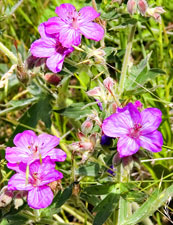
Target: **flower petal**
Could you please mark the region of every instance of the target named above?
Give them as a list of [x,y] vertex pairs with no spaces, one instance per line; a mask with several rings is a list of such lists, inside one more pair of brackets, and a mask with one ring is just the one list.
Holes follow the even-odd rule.
[[129,133],[129,129],[133,127],[133,122],[131,118],[130,114],[128,110],[125,111],[121,113],[117,113],[113,114],[107,118],[103,121],[102,127],[104,134],[110,137],[120,137]]
[[38,209],[45,208],[49,206],[52,202],[53,198],[53,194],[50,188],[51,187],[45,186],[41,186],[43,187],[38,187],[34,188],[28,192],[28,199],[27,197],[28,204],[31,208]]
[[30,155],[30,151],[31,150],[27,149],[27,142],[25,147],[7,147],[6,149],[6,153],[5,157],[8,162],[13,163],[18,163],[22,161],[23,162],[27,163],[28,159]]
[[27,184],[26,186],[26,174],[24,173],[18,173],[14,175],[13,175],[8,182],[8,189],[11,190],[31,190],[33,188],[31,184]]
[[46,58],[44,57],[49,57],[56,53],[56,49],[55,47],[56,43],[56,40],[53,38],[46,38],[42,39],[43,38],[39,39],[32,43],[31,46],[30,50],[33,56],[37,57]]
[[163,138],[161,132],[160,132],[156,130],[152,133],[147,134],[140,136],[140,145],[144,148],[150,151],[154,152],[158,152],[162,150],[163,140]]
[[15,137],[13,141],[14,143],[17,147],[21,147],[28,148],[28,146],[32,145],[35,141],[37,138],[36,134],[31,130],[25,130],[24,132],[20,133],[18,133]]
[[58,17],[54,17],[50,18],[47,22],[45,22],[46,33],[51,34],[58,34],[62,28],[63,27],[69,27],[69,25],[67,24],[62,20]]
[[47,36],[45,32],[45,23],[41,23],[38,28],[38,30],[40,34],[41,38],[46,38]]
[[136,153],[139,149],[140,148],[139,141],[138,139],[134,139],[127,136],[122,136],[124,137],[120,137],[117,144],[117,151],[119,152],[120,156],[120,157],[124,157],[132,155]]
[[99,14],[94,8],[90,6],[85,6],[87,7],[84,7],[79,11],[78,16],[78,20],[80,24],[82,23],[86,23],[92,21],[96,18],[100,16],[100,12]]
[[58,16],[63,20],[68,23],[70,23],[74,15],[76,15],[76,10],[75,8],[72,4],[68,3],[64,3],[66,4],[61,4],[58,8],[57,6],[55,11]]
[[104,35],[104,31],[103,27],[96,23],[92,22],[88,22],[88,23],[81,24],[80,28],[79,28],[81,32],[86,38],[91,39],[96,41],[100,41],[103,37]]
[[128,103],[127,106],[128,111],[129,110],[131,118],[132,118],[134,124],[141,124],[141,115],[137,108],[131,103]]
[[42,149],[46,149],[45,148],[49,150],[50,149],[52,149],[58,145],[60,141],[60,138],[59,138],[55,136],[44,133],[42,135],[41,133],[38,137],[38,147],[39,145]]
[[60,53],[56,53],[54,54],[46,60],[46,64],[49,69],[53,72],[56,73],[61,71],[63,64],[65,56],[66,55],[58,54]]
[[24,172],[25,174],[26,170],[27,164],[22,162],[20,163],[7,163],[7,167],[10,169],[15,170],[17,172]]
[[59,180],[63,178],[63,174],[60,172],[54,169],[53,169],[49,171],[43,171],[42,175],[43,179],[41,183],[41,185],[45,185],[57,180]]
[[62,27],[62,29],[60,31],[59,41],[61,42],[64,47],[69,48],[73,45],[78,46],[81,42],[81,36],[79,32],[79,31],[69,27]]
[[150,133],[156,130],[159,126],[162,120],[162,113],[159,109],[155,108],[148,108],[146,109],[141,112],[142,122],[142,126],[141,131],[143,136],[144,135]]
[[59,161],[65,161],[66,157],[66,153],[60,149],[55,149],[57,148],[53,149],[52,149],[46,152],[46,150],[44,154],[48,156],[53,160],[61,162]]

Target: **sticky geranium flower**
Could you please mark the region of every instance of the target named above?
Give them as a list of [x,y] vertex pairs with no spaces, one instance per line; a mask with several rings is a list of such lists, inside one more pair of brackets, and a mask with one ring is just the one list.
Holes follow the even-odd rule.
[[43,133],[38,136],[32,131],[31,130],[27,130],[25,131],[17,134],[13,140],[15,147],[7,147],[6,150],[6,155],[5,157],[8,162],[13,164],[22,162],[28,164],[28,165],[37,159],[43,159],[47,156],[48,156],[54,161],[64,161],[66,158],[66,153],[60,149],[55,148],[59,143],[60,139],[55,136]]
[[148,108],[139,113],[138,109],[130,102],[127,106],[122,109],[119,109],[118,112],[113,114],[107,118],[103,122],[102,127],[104,134],[110,137],[119,138],[117,146],[117,149],[121,157],[129,156],[135,154],[139,150],[140,146],[152,152],[158,152],[162,150],[163,141],[162,134],[157,130],[162,120],[162,114],[160,110],[156,108]]
[[28,191],[27,199],[28,205],[32,208],[36,209],[45,208],[49,206],[52,202],[53,198],[53,193],[48,185],[48,184],[52,182],[63,178],[63,174],[55,169],[55,163],[52,162],[48,156],[47,158],[43,159],[42,163],[41,164],[39,160],[34,161],[29,167],[29,172],[28,181],[26,184],[26,164],[21,163],[20,165],[19,163],[19,172],[12,176],[9,181],[8,184],[8,190],[15,190]]
[[59,40],[59,38],[58,34],[56,35],[50,35],[46,33],[45,28],[45,23],[43,23],[39,25],[38,29],[41,36],[41,38],[33,42],[31,46],[30,50],[33,56],[41,58],[47,58],[46,60],[46,64],[49,69],[53,72],[56,73],[61,71],[65,57],[69,55],[69,54],[75,49],[70,46],[69,48],[63,47]]
[[73,45],[77,46],[80,44],[81,40],[81,34],[83,34],[86,38],[91,39],[96,41],[100,41],[103,37],[104,33],[104,29],[98,24],[92,21],[96,18],[100,16],[100,13],[97,13],[95,9],[90,6],[83,7],[78,13],[75,8],[72,4],[66,3],[65,3],[56,8],[55,12],[60,17],[54,17],[50,18],[46,24],[46,32],[50,34],[59,34],[59,40],[62,44],[63,46],[68,48],[72,46]]

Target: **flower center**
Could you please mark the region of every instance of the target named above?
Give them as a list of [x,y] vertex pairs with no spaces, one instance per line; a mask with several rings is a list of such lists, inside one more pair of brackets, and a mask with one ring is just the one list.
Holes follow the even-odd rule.
[[139,138],[140,134],[140,128],[143,126],[140,124],[135,124],[133,128],[130,128],[129,132],[129,136],[132,138],[137,139],[135,138]]
[[63,44],[61,44],[58,40],[56,43],[55,50],[56,48],[56,52],[58,52],[58,53],[63,55],[65,50],[67,49],[61,45]]
[[41,181],[41,180],[37,172],[34,172],[32,175],[32,177],[30,181],[30,183],[33,184],[31,185],[35,187],[40,185]]
[[77,17],[73,17],[72,19],[73,21],[72,22],[72,26],[74,29],[78,29],[78,24]]

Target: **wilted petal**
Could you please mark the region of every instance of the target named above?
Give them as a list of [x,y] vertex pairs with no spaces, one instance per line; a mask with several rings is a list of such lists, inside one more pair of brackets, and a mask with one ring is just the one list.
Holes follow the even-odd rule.
[[52,38],[46,38],[42,39],[39,39],[32,43],[31,46],[30,50],[33,56],[38,57],[44,58],[45,57],[49,57],[56,53],[56,47],[55,49],[56,41],[56,40]]
[[110,137],[120,137],[129,133],[129,129],[133,127],[133,122],[131,118],[130,114],[128,110],[125,111],[121,113],[117,113],[113,114],[104,120],[102,125],[102,129],[105,135],[109,136]]
[[62,69],[63,64],[65,56],[58,53],[56,53],[50,57],[46,60],[46,64],[49,69],[53,72],[56,73],[61,71]]
[[26,184],[26,174],[24,173],[18,173],[14,175],[13,175],[8,182],[8,189],[11,190],[30,190],[32,189],[32,185],[30,184]]
[[92,21],[96,18],[100,16],[100,12],[99,14],[94,8],[90,6],[85,6],[87,7],[84,7],[80,10],[78,14],[78,18],[79,24],[84,23],[86,23]]
[[146,109],[141,112],[142,122],[141,134],[144,135],[148,133],[150,133],[156,130],[159,126],[162,120],[162,113],[159,109],[155,108],[148,108]]
[[119,153],[121,158],[122,157],[129,156],[135,154],[139,149],[140,148],[139,141],[138,139],[134,139],[127,136],[122,136],[124,137],[120,137],[117,144],[117,150]]
[[103,26],[102,28],[99,24],[92,22],[87,22],[89,23],[81,24],[80,29],[81,32],[86,38],[91,39],[96,41],[100,41],[103,37],[104,35],[104,31]]
[[142,136],[140,136],[140,145],[144,148],[150,151],[154,152],[158,152],[162,150],[163,140],[163,138],[161,132],[160,132],[156,130],[152,133],[146,134]]
[[72,28],[67,27],[63,27],[60,32],[60,35],[59,40],[62,44],[64,47],[69,48],[73,45],[78,46],[81,42],[81,36],[78,30],[76,30]]
[[49,206],[52,202],[53,198],[53,194],[50,187],[46,186],[41,186],[43,187],[38,187],[34,188],[30,191],[28,193],[28,199],[27,197],[28,204],[31,208],[38,209],[45,208]]
[[68,23],[70,23],[74,15],[75,17],[76,13],[76,9],[75,8],[72,4],[68,3],[64,3],[66,4],[61,4],[58,8],[57,6],[55,11],[58,16],[63,20]]

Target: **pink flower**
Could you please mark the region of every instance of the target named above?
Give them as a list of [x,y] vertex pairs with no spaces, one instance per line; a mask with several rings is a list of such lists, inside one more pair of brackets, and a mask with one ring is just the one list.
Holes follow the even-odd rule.
[[48,157],[44,159],[43,158],[42,164],[40,164],[40,160],[37,160],[31,164],[30,163],[29,170],[29,175],[27,185],[26,182],[26,164],[21,163],[20,165],[19,163],[19,169],[18,173],[17,173],[11,177],[8,183],[8,190],[15,190],[28,191],[27,202],[28,200],[28,205],[32,208],[36,209],[45,208],[49,206],[52,202],[53,198],[53,194],[50,187],[47,185],[52,182],[63,178],[63,174],[55,169],[55,163],[53,163]]
[[129,14],[133,15],[136,11],[136,1],[134,0],[128,0],[127,5],[127,9],[129,13]]
[[33,42],[31,46],[30,50],[33,56],[41,58],[47,58],[46,60],[46,64],[49,69],[53,72],[56,73],[60,71],[61,71],[65,57],[69,55],[69,54],[75,49],[71,47],[69,48],[63,47],[60,42],[59,39],[58,35],[50,35],[45,32],[45,23],[43,23],[39,25],[38,29],[41,36],[41,38]]
[[49,34],[59,34],[59,40],[62,44],[64,47],[68,48],[72,46],[73,45],[79,45],[81,41],[81,34],[83,34],[86,38],[91,39],[96,41],[100,41],[103,37],[104,33],[104,29],[98,24],[92,21],[99,16],[100,16],[100,13],[98,13],[90,6],[83,7],[78,13],[75,8],[72,4],[66,3],[62,4],[58,7],[57,7],[55,11],[59,17],[54,17],[49,19],[46,23],[46,32]]
[[160,110],[156,108],[148,108],[140,112],[137,109],[131,102],[127,106],[122,109],[119,109],[117,113],[113,114],[107,118],[103,122],[102,127],[104,134],[110,137],[119,138],[117,146],[117,149],[121,157],[129,156],[135,154],[139,150],[140,146],[150,151],[154,152],[158,152],[162,150],[163,141],[162,134],[157,130],[162,120],[162,114]]
[[139,0],[138,3],[138,8],[141,14],[144,15],[145,15],[148,7],[147,1],[145,0]]
[[66,153],[60,149],[56,149],[55,147],[59,144],[60,139],[55,136],[49,135],[44,133],[38,136],[32,131],[31,130],[27,130],[23,132],[16,135],[13,141],[15,145],[15,147],[7,147],[6,150],[6,159],[8,162],[13,164],[22,162],[28,164],[32,163],[33,161],[41,158],[43,159],[47,156],[49,156],[51,160],[56,161],[64,161],[66,158]]

